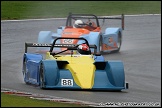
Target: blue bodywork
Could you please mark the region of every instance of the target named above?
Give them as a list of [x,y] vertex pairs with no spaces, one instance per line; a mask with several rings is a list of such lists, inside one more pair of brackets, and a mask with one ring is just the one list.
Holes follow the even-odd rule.
[[[27,83],[35,85],[40,86],[40,88],[67,89],[81,89],[74,81],[71,73],[69,70],[65,69],[59,67],[56,60],[44,60],[42,55],[41,54],[37,54],[25,53],[23,57],[23,69],[24,81]],[[95,59],[94,65],[96,65],[96,69],[95,73],[94,84],[92,89],[95,90],[118,90],[127,89],[129,84],[125,83],[125,80],[124,67],[122,62],[117,60],[115,61],[105,61],[104,57],[102,55],[98,56],[94,56],[94,61]],[[73,85],[69,86],[62,86],[61,81],[61,79],[69,79],[73,80]],[[42,83],[40,80],[40,67],[41,63],[43,65],[44,73],[43,72],[43,77],[44,81]]]

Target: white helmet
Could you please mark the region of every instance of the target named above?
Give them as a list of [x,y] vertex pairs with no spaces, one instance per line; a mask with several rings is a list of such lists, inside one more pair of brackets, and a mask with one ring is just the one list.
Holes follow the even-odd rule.
[[83,24],[82,20],[76,20],[74,23],[73,27],[75,28],[79,28],[83,27],[83,25],[79,25],[79,24]]

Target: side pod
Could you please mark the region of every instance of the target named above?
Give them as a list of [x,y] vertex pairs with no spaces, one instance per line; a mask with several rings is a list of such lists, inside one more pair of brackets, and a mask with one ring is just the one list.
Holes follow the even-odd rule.
[[118,87],[124,87],[125,85],[125,76],[123,63],[120,61],[108,61],[106,64],[105,71],[106,69],[107,75],[107,76],[111,84]]
[[125,79],[124,68],[123,63],[120,61],[115,60],[113,61],[98,61],[94,62],[95,67],[96,65],[95,77],[93,89],[106,90],[118,90],[127,89],[128,87],[128,83],[125,83]]

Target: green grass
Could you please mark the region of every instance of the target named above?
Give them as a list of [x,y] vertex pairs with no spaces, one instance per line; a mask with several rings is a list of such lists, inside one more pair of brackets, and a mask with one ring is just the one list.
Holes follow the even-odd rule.
[[44,100],[30,99],[29,97],[25,97],[13,95],[11,95],[4,93],[1,92],[1,107],[84,107],[86,106],[82,106],[78,104],[62,103],[58,102],[54,102],[46,100]]
[[40,18],[44,18],[63,17],[67,17],[67,16],[69,12],[76,13],[91,13],[97,15],[105,15],[107,16],[112,15],[127,14],[160,14],[161,12],[161,1],[1,1],[1,20],[6,19],[23,19]]

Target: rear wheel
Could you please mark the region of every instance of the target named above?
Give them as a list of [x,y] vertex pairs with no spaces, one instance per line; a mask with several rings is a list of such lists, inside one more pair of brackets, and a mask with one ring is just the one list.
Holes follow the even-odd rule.
[[101,52],[102,48],[102,36],[100,36],[99,43],[99,52],[97,53],[101,54],[102,50]]
[[120,31],[118,34],[118,40],[117,44],[118,50],[117,48],[116,52],[119,52],[121,47],[122,41],[122,36]]

